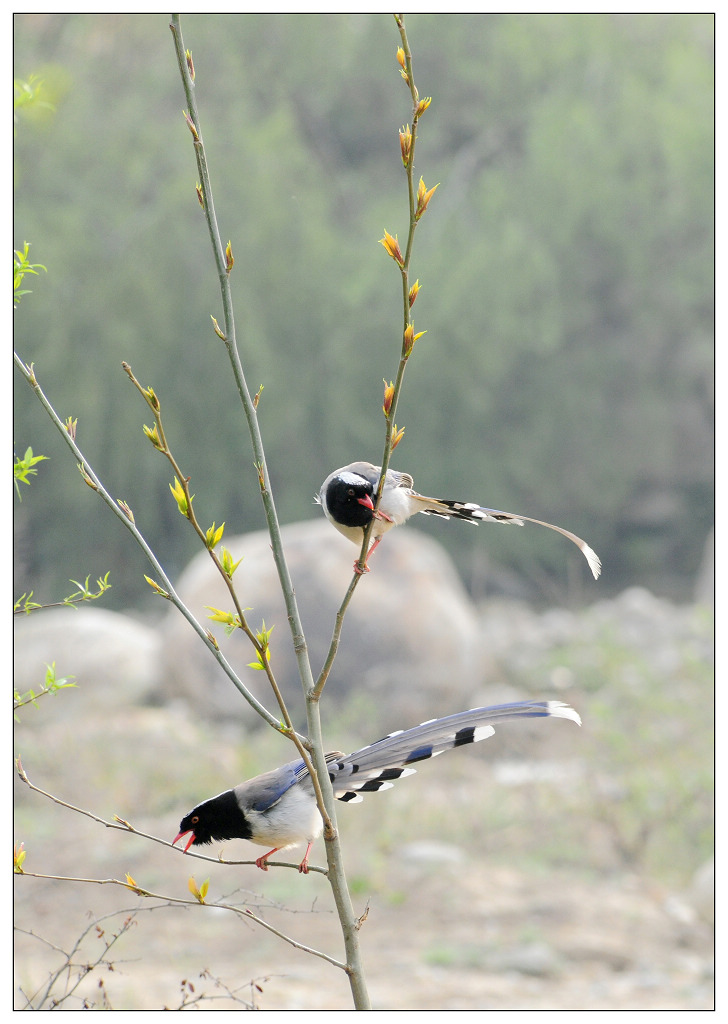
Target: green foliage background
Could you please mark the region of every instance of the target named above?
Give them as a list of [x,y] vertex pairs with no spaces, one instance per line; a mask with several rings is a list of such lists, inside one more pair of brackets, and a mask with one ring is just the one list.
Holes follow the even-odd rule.
[[[415,310],[420,339],[397,416],[408,432],[393,461],[426,493],[471,500],[553,521],[586,537],[605,562],[600,597],[638,582],[675,599],[689,597],[712,518],[713,206],[713,20],[711,15],[415,15],[407,18],[419,87],[435,100],[423,120],[416,171],[439,188],[419,228],[413,270],[423,286]],[[16,312],[16,344],[61,415],[78,417],[78,441],[108,487],[133,508],[139,525],[172,573],[196,550],[169,494],[166,467],[142,435],[145,410],[120,367],[123,359],[161,398],[168,437],[191,479],[201,521],[227,522],[230,533],[264,526],[247,431],[210,313],[220,318],[219,293],[195,186],[195,165],[167,18],[160,15],[32,15],[15,18],[15,76],[38,75],[55,110],[30,109],[20,118],[15,141],[16,204],[14,246],[31,241],[30,257],[48,267]],[[202,15],[183,17],[186,44],[191,48],[219,222],[235,253],[234,284],[242,352],[251,387],[265,386],[259,409],[281,520],[313,518],[312,496],[329,470],[357,458],[380,460],[382,378],[393,376],[400,342],[400,283],[379,241],[384,229],[405,236],[406,195],[396,131],[411,115],[394,56],[399,37],[388,15]],[[64,447],[23,384],[16,388],[15,446],[49,455],[17,513],[21,586],[45,601],[69,579],[111,572],[113,605],[137,605],[147,599],[143,560],[70,465]],[[527,579],[529,596],[553,596],[575,552],[544,531],[470,530],[423,520],[421,526],[447,545],[476,596],[488,587],[483,555]]]

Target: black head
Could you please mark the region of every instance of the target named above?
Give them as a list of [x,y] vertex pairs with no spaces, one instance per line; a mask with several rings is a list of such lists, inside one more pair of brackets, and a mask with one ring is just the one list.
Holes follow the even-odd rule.
[[345,472],[331,480],[326,489],[325,498],[327,508],[334,521],[344,526],[365,528],[373,519],[373,500],[374,486],[372,482],[354,473]]
[[240,807],[233,791],[229,790],[200,804],[182,819],[179,833],[173,842],[173,846],[182,837],[191,833],[192,837],[185,846],[185,852],[190,846],[206,845],[216,841],[222,841],[236,838],[249,839],[251,835],[251,828]]

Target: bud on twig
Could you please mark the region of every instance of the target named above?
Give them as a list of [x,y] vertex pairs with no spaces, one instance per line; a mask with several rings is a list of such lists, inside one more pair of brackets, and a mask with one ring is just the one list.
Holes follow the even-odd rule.
[[399,136],[401,151],[403,166],[408,167],[410,161],[412,142],[412,136],[410,126],[408,125],[399,130]]
[[24,874],[22,866],[26,856],[26,852],[24,848],[24,843],[14,845],[14,855],[13,859],[14,867],[14,873]]
[[209,889],[210,882],[209,878],[202,883],[198,888],[193,876],[191,876],[188,881],[188,889],[201,905],[205,903],[205,898]]
[[199,136],[196,127],[194,123],[186,111],[182,111],[188,126],[194,138],[195,142],[199,142]]
[[420,178],[417,195],[417,206],[414,219],[419,220],[426,209],[432,196],[440,183],[427,191],[424,181]]
[[261,649],[256,649],[256,661],[248,663],[248,667],[257,670],[265,670],[267,664],[270,660],[271,655],[270,648],[270,637],[275,625],[266,630],[265,623],[263,619],[262,629],[254,634]]
[[384,383],[385,385],[383,404],[383,410],[385,417],[389,418],[395,390],[393,382],[390,381],[388,385],[385,379]]
[[141,389],[142,393],[150,407],[154,412],[159,412],[161,408],[161,404],[152,387],[151,387]]
[[405,427],[399,428],[394,424],[391,444],[390,451],[394,451],[394,450],[402,439],[405,431]]
[[170,490],[177,503],[180,513],[190,519],[190,505],[194,495],[190,497],[189,502],[184,488],[176,476],[174,477],[174,485],[169,484]]
[[218,609],[212,606],[206,606],[213,614],[207,617],[212,621],[219,622],[232,629],[239,628],[241,624],[239,617],[234,613]]
[[217,335],[224,341],[227,341],[226,336],[221,329],[215,317],[211,315],[211,321],[212,319],[214,329]]
[[117,502],[121,509],[133,525],[135,522],[134,516],[132,511],[128,504],[124,501],[120,499],[117,499]]
[[404,260],[398,241],[397,236],[392,236],[385,230],[385,237],[379,241],[385,248],[389,254],[401,268],[404,266]]
[[158,434],[157,424],[155,423],[151,428],[143,424],[143,432],[158,451],[163,451],[164,449]]
[[149,577],[145,575],[144,577],[147,582],[156,594],[165,598],[169,598],[168,592],[166,591],[153,580]]
[[225,524],[224,522],[218,530],[215,523],[214,521],[212,525],[206,532],[206,546],[212,551],[222,538],[224,530]]
[[405,329],[403,337],[403,354],[405,359],[409,358],[415,343],[427,331],[420,332],[414,335],[414,324],[410,323]]
[[224,573],[230,580],[243,559],[242,558],[235,562],[231,554],[224,546],[221,550],[221,565]]
[[266,493],[265,476],[264,466],[262,462],[255,462],[254,466],[257,472],[259,485],[262,493]]
[[87,472],[84,466],[78,463],[78,468],[85,482],[92,490],[96,491],[99,489]]
[[136,894],[142,896],[148,896],[149,892],[139,887],[133,877],[128,873],[125,874],[125,882],[124,884]]

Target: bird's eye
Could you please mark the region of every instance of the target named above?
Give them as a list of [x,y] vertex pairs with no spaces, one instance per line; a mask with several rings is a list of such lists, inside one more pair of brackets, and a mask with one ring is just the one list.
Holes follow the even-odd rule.
[[355,494],[355,492],[353,488],[349,488],[348,491],[348,496],[353,497]]
[[191,824],[195,825],[198,824],[199,820],[199,816],[196,815],[191,818]]

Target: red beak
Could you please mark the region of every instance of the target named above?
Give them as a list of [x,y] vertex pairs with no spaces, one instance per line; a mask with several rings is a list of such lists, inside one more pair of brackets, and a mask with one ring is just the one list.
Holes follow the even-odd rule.
[[371,497],[368,494],[363,497],[357,499],[357,502],[361,504],[365,507],[373,511],[374,507]]
[[180,832],[173,841],[172,845],[176,844],[176,842],[185,836],[190,834],[190,838],[184,848],[184,852],[187,852],[189,848],[195,840],[196,837],[193,831],[187,832]]

